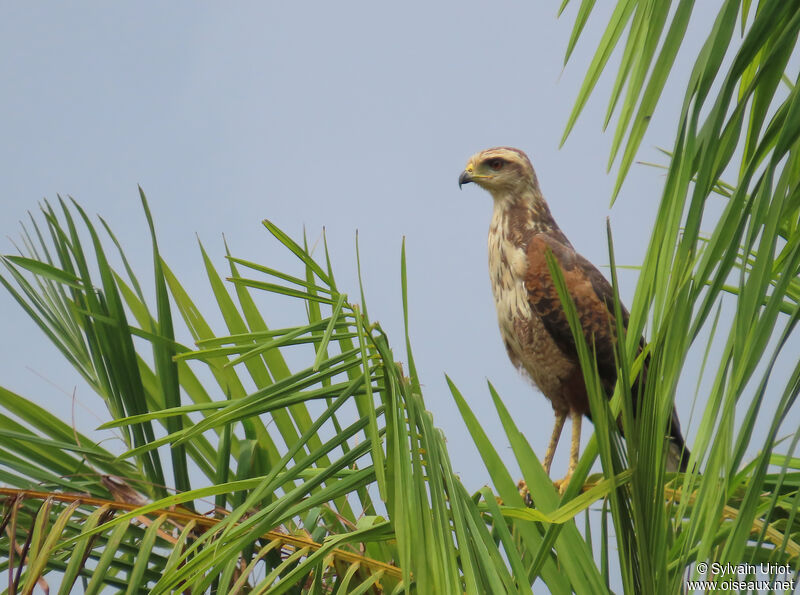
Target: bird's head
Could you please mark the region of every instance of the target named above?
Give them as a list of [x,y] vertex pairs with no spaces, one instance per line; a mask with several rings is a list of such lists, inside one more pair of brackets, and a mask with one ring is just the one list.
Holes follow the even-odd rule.
[[495,198],[509,192],[522,192],[528,189],[538,190],[538,183],[531,162],[523,151],[509,147],[495,147],[479,152],[470,158],[464,170],[459,177],[459,187],[466,183],[473,182],[490,192]]

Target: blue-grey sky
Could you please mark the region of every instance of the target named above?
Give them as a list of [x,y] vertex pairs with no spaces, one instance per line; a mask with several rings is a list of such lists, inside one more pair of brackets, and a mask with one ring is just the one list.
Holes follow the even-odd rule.
[[[455,468],[472,491],[488,480],[445,386],[445,372],[457,384],[510,461],[511,455],[490,402],[486,379],[492,380],[541,457],[553,422],[550,404],[511,367],[500,340],[487,272],[486,238],[491,208],[490,196],[476,187],[457,188],[457,178],[468,156],[495,144],[517,146],[529,154],[554,215],[577,249],[599,266],[608,262],[604,218],[610,215],[620,264],[638,264],[643,256],[663,180],[661,170],[635,165],[615,207],[607,208],[615,175],[605,173],[611,136],[601,128],[612,77],[605,77],[565,146],[559,150],[560,137],[607,16],[599,4],[569,66],[563,68],[563,58],[577,3],[557,20],[557,2],[362,3],[261,3],[5,4],[0,25],[2,139],[0,147],[0,233],[17,238],[19,221],[43,199],[69,194],[110,223],[149,288],[150,242],[137,191],[139,183],[148,195],[164,256],[221,335],[225,333],[206,282],[196,238],[200,239],[222,270],[225,234],[233,254],[278,268],[299,269],[259,223],[266,217],[298,239],[305,228],[312,243],[325,227],[340,288],[357,295],[354,241],[357,229],[369,313],[388,330],[398,359],[404,359],[399,270],[401,238],[407,241],[412,341],[428,408],[446,433]],[[4,291],[0,292],[1,384],[68,418],[74,388],[79,402],[78,425],[87,430],[106,420],[99,402]],[[683,86],[701,40],[695,37],[681,57],[638,157],[646,161],[663,161],[655,147],[671,147]],[[270,307],[263,314],[274,328],[302,323],[302,311]],[[691,393],[679,394],[678,409],[691,436]],[[637,273],[622,273],[622,298],[630,303]],[[554,476],[566,468],[567,448],[563,443],[554,465]],[[714,15],[718,2],[698,7]],[[3,238],[2,253],[13,252],[11,242]],[[592,428],[584,425],[584,445]]]

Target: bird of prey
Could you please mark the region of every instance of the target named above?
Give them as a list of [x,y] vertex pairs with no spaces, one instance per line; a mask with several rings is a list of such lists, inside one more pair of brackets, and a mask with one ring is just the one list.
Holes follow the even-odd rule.
[[[546,254],[549,249],[559,265],[569,292],[576,307],[587,344],[595,349],[598,370],[607,396],[613,393],[617,375],[614,350],[615,332],[613,290],[602,274],[587,260],[578,254],[554,220],[542,194],[533,167],[524,152],[510,147],[495,147],[471,156],[459,179],[459,187],[466,183],[476,183],[492,195],[494,205],[488,238],[489,270],[501,335],[512,363],[527,376],[551,402],[555,415],[555,424],[542,465],[548,474],[565,420],[569,416],[572,422],[572,439],[567,476],[557,484],[563,492],[578,462],[582,415],[591,418],[588,397],[573,336],[547,264]],[[674,407],[669,432],[670,445],[667,464],[667,470],[685,470],[689,455],[684,442]],[[623,325],[627,328],[628,312],[622,307]]]

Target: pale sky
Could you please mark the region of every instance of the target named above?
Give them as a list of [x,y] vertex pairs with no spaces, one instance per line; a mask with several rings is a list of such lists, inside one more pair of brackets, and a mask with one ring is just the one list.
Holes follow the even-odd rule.
[[[0,233],[17,239],[20,221],[42,198],[71,195],[91,214],[101,214],[115,231],[146,289],[152,289],[150,240],[136,189],[139,183],[148,195],[163,255],[220,334],[226,334],[205,277],[196,238],[200,238],[220,269],[225,269],[223,233],[233,254],[297,274],[297,264],[259,224],[266,217],[299,240],[304,228],[313,243],[325,226],[339,287],[358,301],[354,242],[357,229],[369,314],[386,328],[398,359],[404,359],[398,259],[403,235],[407,241],[412,341],[427,405],[446,434],[454,466],[471,492],[489,481],[444,382],[445,372],[455,381],[511,465],[512,456],[490,401],[486,380],[492,380],[540,457],[544,454],[553,419],[550,404],[512,369],[500,340],[487,271],[486,239],[491,209],[490,195],[473,186],[458,190],[457,177],[470,154],[493,145],[513,145],[528,152],[554,216],[578,250],[599,266],[608,263],[604,218],[610,215],[619,264],[640,264],[664,180],[661,170],[636,164],[615,207],[607,208],[615,175],[605,173],[612,134],[601,130],[612,76],[605,76],[564,148],[558,146],[590,57],[608,17],[599,4],[569,66],[561,69],[577,1],[559,21],[556,2],[408,2],[389,6],[366,1],[329,3],[250,3],[6,4],[0,13],[1,136],[0,151]],[[78,427],[86,431],[108,420],[99,401],[4,291],[0,291],[1,384],[69,419],[73,389],[78,397]],[[638,156],[640,160],[664,162],[656,147],[670,148],[686,79],[701,41],[696,35],[682,55]],[[303,312],[271,300],[263,313],[272,327],[303,324]],[[689,419],[693,382],[676,402],[690,445],[693,427]],[[622,300],[630,304],[637,273],[621,273]],[[555,477],[567,468],[567,432],[553,467]],[[2,253],[14,252],[10,239],[2,238]],[[714,15],[717,1],[697,8]],[[585,424],[583,444],[592,433]]]

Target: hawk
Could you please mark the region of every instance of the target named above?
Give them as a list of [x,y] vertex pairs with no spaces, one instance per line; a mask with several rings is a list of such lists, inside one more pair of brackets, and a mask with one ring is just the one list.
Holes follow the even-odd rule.
[[[501,335],[511,362],[526,375],[550,401],[555,414],[555,424],[542,465],[548,474],[565,420],[569,416],[572,422],[572,438],[567,476],[558,483],[563,492],[578,463],[582,416],[591,417],[588,397],[580,366],[576,345],[547,264],[546,253],[550,251],[559,265],[578,314],[588,346],[594,345],[598,369],[606,394],[610,399],[617,377],[614,348],[615,333],[613,289],[596,267],[578,253],[556,223],[542,194],[533,167],[524,152],[510,147],[497,147],[482,151],[471,157],[459,178],[459,187],[472,181],[492,194],[494,204],[488,239],[489,270]],[[685,471],[689,456],[681,432],[676,412],[673,408],[669,432],[670,446],[666,469]],[[622,307],[623,325],[627,328],[628,312]]]

